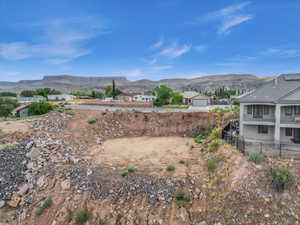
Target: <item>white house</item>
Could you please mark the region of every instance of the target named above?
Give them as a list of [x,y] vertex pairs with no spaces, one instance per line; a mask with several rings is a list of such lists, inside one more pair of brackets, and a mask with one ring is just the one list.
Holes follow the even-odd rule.
[[240,104],[240,136],[247,143],[252,143],[271,144],[276,147],[285,146],[285,148],[292,148],[300,151],[300,74],[290,74],[288,75],[282,75],[251,92],[239,98]]
[[133,101],[140,102],[151,102],[155,101],[156,97],[152,95],[137,95],[133,96]]
[[59,94],[61,95],[48,95],[48,100],[51,101],[71,101],[75,99],[76,97],[73,95],[63,94]]

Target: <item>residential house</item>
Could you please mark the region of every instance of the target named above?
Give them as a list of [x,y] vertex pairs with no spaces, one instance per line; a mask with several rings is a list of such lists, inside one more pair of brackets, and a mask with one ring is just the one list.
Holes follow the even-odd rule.
[[61,95],[48,95],[48,100],[51,101],[71,101],[75,99],[76,97],[73,95],[63,94],[59,94]]
[[13,110],[12,111],[11,113],[17,117],[24,118],[22,117],[27,117],[29,114],[29,110],[28,108],[29,104],[24,104],[19,106]]
[[202,95],[197,92],[193,91],[187,91],[182,93],[183,97],[183,102],[185,105],[200,106],[206,106],[211,104],[211,98],[207,96]]
[[240,137],[246,141],[246,143],[251,143],[274,144],[275,147],[286,147],[300,150],[300,74],[291,74],[287,75],[282,75],[251,92],[239,98],[240,104]]
[[156,98],[154,95],[138,94],[140,95],[134,95],[133,97],[133,101],[138,102],[154,102]]
[[122,93],[116,97],[118,98],[118,99],[124,102],[133,102],[134,100],[134,96],[138,95],[138,93]]
[[183,99],[183,104],[188,105],[192,105],[192,98],[198,96],[199,94],[198,92],[192,91],[186,91],[182,93]]
[[47,99],[42,96],[34,96],[32,97],[19,97],[18,96],[17,101],[22,104],[27,103],[37,102],[42,101]]

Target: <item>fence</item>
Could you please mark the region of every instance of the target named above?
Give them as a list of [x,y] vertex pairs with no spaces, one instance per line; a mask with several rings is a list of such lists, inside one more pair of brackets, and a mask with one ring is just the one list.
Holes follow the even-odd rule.
[[234,136],[229,134],[223,134],[223,139],[228,143],[235,147],[238,150],[244,154],[246,154],[249,152],[259,152],[263,154],[263,155],[277,157],[275,156],[284,157],[291,157],[300,158],[300,144],[282,143],[278,145],[265,143],[250,142],[246,142],[238,136]]

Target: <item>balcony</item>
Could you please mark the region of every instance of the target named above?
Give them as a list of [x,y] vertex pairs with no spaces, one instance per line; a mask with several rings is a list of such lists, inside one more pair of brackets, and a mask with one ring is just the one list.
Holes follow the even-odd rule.
[[275,122],[275,108],[274,106],[266,105],[247,105],[244,111],[245,112],[243,116],[244,120],[244,121],[248,121],[267,122]]

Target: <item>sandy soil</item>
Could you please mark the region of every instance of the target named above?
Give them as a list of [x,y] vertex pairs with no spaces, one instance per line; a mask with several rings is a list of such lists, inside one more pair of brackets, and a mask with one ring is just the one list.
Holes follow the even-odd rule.
[[178,165],[180,160],[187,160],[189,157],[189,147],[193,142],[193,138],[181,137],[132,137],[130,138],[125,138],[111,139],[106,141],[101,145],[92,147],[90,151],[91,156],[97,164],[106,165],[112,167],[125,167],[123,168],[133,167],[149,171],[161,170],[163,168],[169,165],[174,165],[177,169],[177,175],[184,174],[184,171],[180,170],[181,166]]
[[0,129],[3,133],[7,133],[20,132],[24,132],[24,133],[29,131],[30,129],[30,123],[27,121],[19,120],[21,121],[10,121],[12,122],[6,121],[0,122]]

